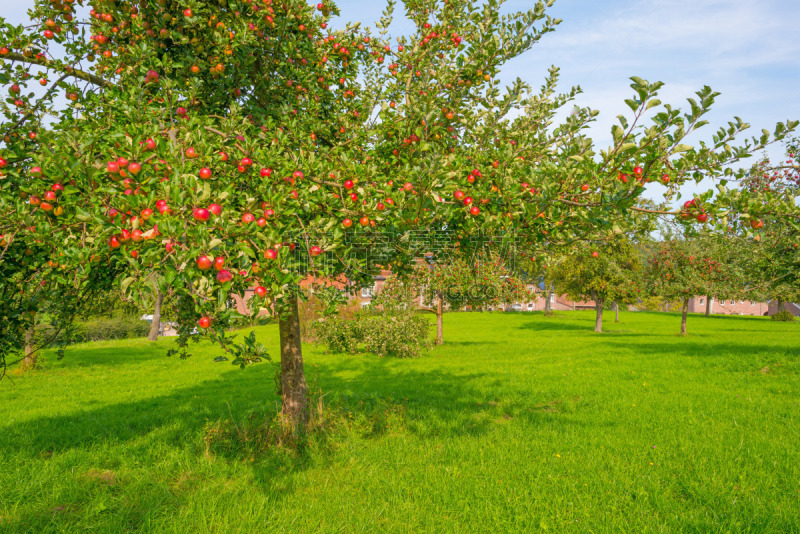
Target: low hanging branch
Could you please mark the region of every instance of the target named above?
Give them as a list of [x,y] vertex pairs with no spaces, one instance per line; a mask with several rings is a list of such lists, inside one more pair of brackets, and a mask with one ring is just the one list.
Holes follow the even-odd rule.
[[74,77],[91,83],[98,86],[106,88],[114,87],[113,83],[100,77],[84,71],[76,69],[70,66],[65,67],[40,55],[32,57],[27,57],[22,54],[14,52],[8,52],[7,54],[0,56],[0,59],[8,61],[16,61],[43,66],[46,68],[65,73],[65,75]]

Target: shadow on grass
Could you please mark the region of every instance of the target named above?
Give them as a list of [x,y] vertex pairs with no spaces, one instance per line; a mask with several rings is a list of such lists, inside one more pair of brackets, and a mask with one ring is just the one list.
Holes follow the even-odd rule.
[[757,344],[742,344],[728,343],[718,337],[700,337],[691,335],[686,337],[676,336],[675,341],[668,343],[638,343],[631,345],[623,342],[607,341],[606,346],[622,351],[631,351],[653,357],[661,357],[668,353],[674,355],[693,358],[705,365],[717,367],[736,372],[755,372],[763,369],[765,365],[777,365],[785,372],[800,372],[800,349],[788,346]]
[[[83,345],[75,345],[66,347],[63,359],[57,360],[53,354],[48,354],[47,360],[49,369],[56,371],[72,368],[83,368],[99,366],[123,366],[132,365],[145,361],[165,358],[169,347],[161,344],[145,345],[143,340],[130,340],[143,342],[141,346],[135,346],[125,347],[125,350],[109,350],[118,348],[111,345],[104,345],[98,346],[95,342],[91,346]],[[79,353],[79,357],[74,356]]]
[[[591,322],[587,320],[584,324],[577,324],[573,322],[558,322],[554,321],[542,322],[531,322],[521,324],[518,328],[526,330],[537,331],[582,331],[592,333],[594,328],[593,319]],[[570,321],[574,321],[574,318],[570,318]]]
[[[337,442],[352,439],[353,433],[364,439],[378,439],[394,430],[423,439],[450,438],[485,435],[497,425],[516,417],[528,424],[554,424],[568,426],[581,423],[569,411],[556,409],[561,399],[517,396],[500,399],[487,396],[503,390],[503,384],[486,384],[484,374],[455,374],[439,369],[429,370],[397,369],[396,361],[369,356],[358,356],[306,366],[310,389],[324,392],[323,402],[333,413],[332,425],[320,439],[312,443],[318,445],[313,454],[276,449],[266,451],[251,467],[255,478],[270,499],[282,499],[294,492],[297,474],[321,461],[328,462]],[[43,462],[47,458],[69,458],[72,452],[89,453],[95,460],[104,456],[103,449],[114,449],[114,455],[133,459],[151,458],[157,449],[179,449],[200,458],[207,454],[203,438],[208,423],[223,420],[242,421],[254,414],[264,414],[267,419],[274,416],[279,405],[274,389],[274,364],[261,364],[244,370],[232,369],[213,379],[157,397],[102,406],[88,406],[67,415],[50,416],[6,425],[0,438],[0,450],[24,463]],[[41,515],[20,518],[19,528],[45,526],[47,518]],[[235,454],[216,456],[223,461],[242,461],[246,459]],[[152,496],[138,494],[134,499],[144,502]],[[92,362],[99,351],[89,350]]]

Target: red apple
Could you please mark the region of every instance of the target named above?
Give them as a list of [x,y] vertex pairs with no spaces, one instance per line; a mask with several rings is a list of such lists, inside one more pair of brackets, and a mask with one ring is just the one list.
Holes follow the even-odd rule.
[[216,277],[217,281],[221,283],[225,283],[230,281],[233,279],[233,275],[228,271],[224,269],[222,269],[217,273]]
[[224,266],[226,259],[222,256],[217,256],[214,260],[214,269],[218,271],[221,271],[224,267]]
[[264,251],[264,258],[268,259],[273,260],[277,258],[277,251],[274,249],[268,249]]
[[217,216],[221,215],[222,211],[222,209],[221,205],[215,203],[211,203],[207,208],[210,213],[216,216]]
[[195,219],[203,222],[208,221],[210,217],[210,211],[204,208],[195,208],[192,214]]
[[321,248],[318,246],[312,246],[309,251],[310,255],[313,257],[315,257],[319,255],[323,252]]
[[261,286],[257,286],[254,291],[256,295],[260,297],[261,298],[265,298],[267,294],[267,291],[265,287]]
[[212,171],[208,168],[201,168],[199,172],[199,177],[202,179],[207,180],[211,178],[212,176]]
[[213,264],[212,260],[206,255],[201,255],[197,260],[197,266],[202,270],[207,270],[211,268]]
[[201,328],[206,329],[210,327],[211,325],[211,320],[209,317],[205,316],[198,320],[198,324]]

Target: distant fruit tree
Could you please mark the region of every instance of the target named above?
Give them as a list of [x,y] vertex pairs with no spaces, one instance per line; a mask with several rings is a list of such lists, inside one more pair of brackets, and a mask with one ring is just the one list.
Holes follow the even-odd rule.
[[605,243],[583,243],[574,247],[573,251],[565,256],[548,270],[547,280],[555,287],[558,292],[577,300],[594,301],[596,311],[595,332],[602,332],[602,322],[604,306],[611,302],[626,304],[635,302],[639,298],[643,296],[641,292],[641,266],[639,252],[629,240],[622,236]]
[[715,249],[707,247],[704,240],[681,237],[670,237],[663,241],[657,242],[649,252],[644,271],[644,284],[649,293],[667,300],[680,302],[682,312],[680,334],[687,335],[687,318],[690,300],[696,296],[713,295],[722,297],[738,295],[745,289],[735,271],[723,259],[721,254],[715,254]]
[[[500,67],[528,50],[559,23],[545,13],[553,0],[537,2],[531,10],[502,16],[497,2],[407,0],[404,12],[415,28],[409,35],[390,40],[391,4],[373,34],[356,23],[335,31],[327,25],[338,9],[332,2],[224,0],[214,3],[191,0],[35,0],[28,26],[0,23],[0,83],[7,98],[0,103],[0,240],[0,261],[8,270],[0,282],[0,294],[31,291],[26,269],[33,267],[53,287],[88,289],[105,279],[92,272],[114,272],[113,283],[133,296],[154,281],[173,292],[179,323],[178,351],[185,355],[195,327],[234,355],[234,363],[244,365],[260,358],[225,332],[234,311],[227,306],[229,295],[253,288],[252,311],[274,304],[280,330],[282,415],[300,430],[309,416],[297,311],[298,286],[306,277],[368,279],[378,266],[407,267],[412,259],[403,239],[410,231],[446,224],[464,233],[525,230],[531,240],[554,243],[629,225],[647,183],[656,179],[674,189],[688,179],[731,174],[724,166],[772,140],[768,134],[739,148],[731,143],[746,125],[739,120],[697,149],[683,143],[700,125],[716,94],[704,87],[685,115],[655,99],[661,84],[633,78],[632,117],[613,127],[613,146],[598,152],[584,129],[597,112],[581,108],[557,126],[554,115],[578,93],[556,94],[557,69],[553,69],[538,93],[520,79],[501,90]],[[36,305],[16,301],[2,326],[2,364],[18,348]],[[735,190],[707,209],[710,219],[739,205]],[[653,120],[645,129],[641,123],[649,109]],[[778,125],[778,138],[794,125]]]

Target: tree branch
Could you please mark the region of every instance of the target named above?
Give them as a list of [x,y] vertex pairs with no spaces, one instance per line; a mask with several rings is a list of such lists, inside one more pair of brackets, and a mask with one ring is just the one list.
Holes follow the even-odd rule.
[[0,58],[7,61],[19,61],[25,63],[40,65],[53,70],[66,72],[66,75],[74,77],[91,83],[98,86],[107,88],[114,87],[113,83],[100,77],[87,72],[75,69],[69,66],[62,68],[54,62],[43,57],[36,57],[30,58],[15,52],[10,52]]

